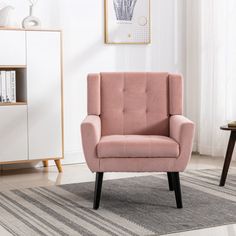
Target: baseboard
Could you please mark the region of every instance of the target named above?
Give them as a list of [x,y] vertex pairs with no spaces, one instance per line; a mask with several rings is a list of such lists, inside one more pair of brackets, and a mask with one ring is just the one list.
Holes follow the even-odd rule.
[[197,152],[197,143],[195,141],[193,144],[192,152]]
[[65,153],[65,157],[62,161],[62,164],[74,164],[85,163],[85,161],[84,156],[82,151],[78,150],[73,150],[75,151],[66,151]]

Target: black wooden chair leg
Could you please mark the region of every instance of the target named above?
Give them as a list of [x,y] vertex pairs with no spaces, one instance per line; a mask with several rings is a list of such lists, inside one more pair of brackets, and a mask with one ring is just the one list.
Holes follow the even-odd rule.
[[103,172],[97,172],[96,175],[96,180],[95,184],[94,197],[93,209],[97,210],[99,207],[101,195],[102,186],[103,178]]
[[173,186],[172,173],[171,172],[167,172],[168,180],[169,186],[169,190],[172,191],[174,190]]
[[182,200],[181,191],[180,180],[179,176],[179,172],[172,172],[173,185],[175,193],[176,202],[177,206],[177,208],[183,208]]

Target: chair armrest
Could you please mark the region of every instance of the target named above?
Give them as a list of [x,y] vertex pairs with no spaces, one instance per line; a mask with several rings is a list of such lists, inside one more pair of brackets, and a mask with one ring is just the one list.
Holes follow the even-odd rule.
[[170,137],[174,139],[175,141],[179,143],[180,147],[180,154],[179,159],[180,157],[181,161],[182,170],[184,170],[187,165],[187,164],[190,159],[192,149],[194,134],[195,127],[194,123],[185,117],[180,115],[174,115],[170,117]]
[[97,156],[97,154],[96,147],[101,138],[101,120],[99,116],[93,115],[88,115],[82,123],[81,126],[81,132],[83,149],[86,161],[88,166],[92,172],[96,172],[99,171],[99,160]]

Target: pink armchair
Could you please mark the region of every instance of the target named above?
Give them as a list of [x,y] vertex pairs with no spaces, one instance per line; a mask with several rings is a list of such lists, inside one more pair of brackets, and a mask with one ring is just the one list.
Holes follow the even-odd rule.
[[179,173],[184,171],[187,165],[191,155],[194,132],[194,123],[183,116],[183,92],[182,77],[179,75],[174,75],[166,73],[102,73],[88,75],[88,115],[81,125],[82,141],[84,153],[88,166],[92,172],[96,172],[96,179],[93,209],[98,209],[100,200],[103,177],[103,172],[167,172],[170,190],[175,192],[176,203],[178,208],[182,208],[182,202]]

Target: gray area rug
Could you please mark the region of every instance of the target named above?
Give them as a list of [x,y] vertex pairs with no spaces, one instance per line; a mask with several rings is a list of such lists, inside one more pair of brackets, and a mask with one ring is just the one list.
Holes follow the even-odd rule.
[[184,209],[176,209],[174,193],[169,191],[166,174],[159,174],[142,177],[137,177],[122,179],[104,181],[100,208],[97,212],[92,209],[94,183],[84,183],[47,187],[32,188],[28,189],[0,192],[0,224],[11,233],[15,235],[97,235],[101,236],[112,235],[160,235],[170,233],[217,226],[236,223],[236,175],[231,173],[228,178],[226,186],[223,188],[218,187],[220,175],[220,170],[203,170],[188,172],[181,174]]

